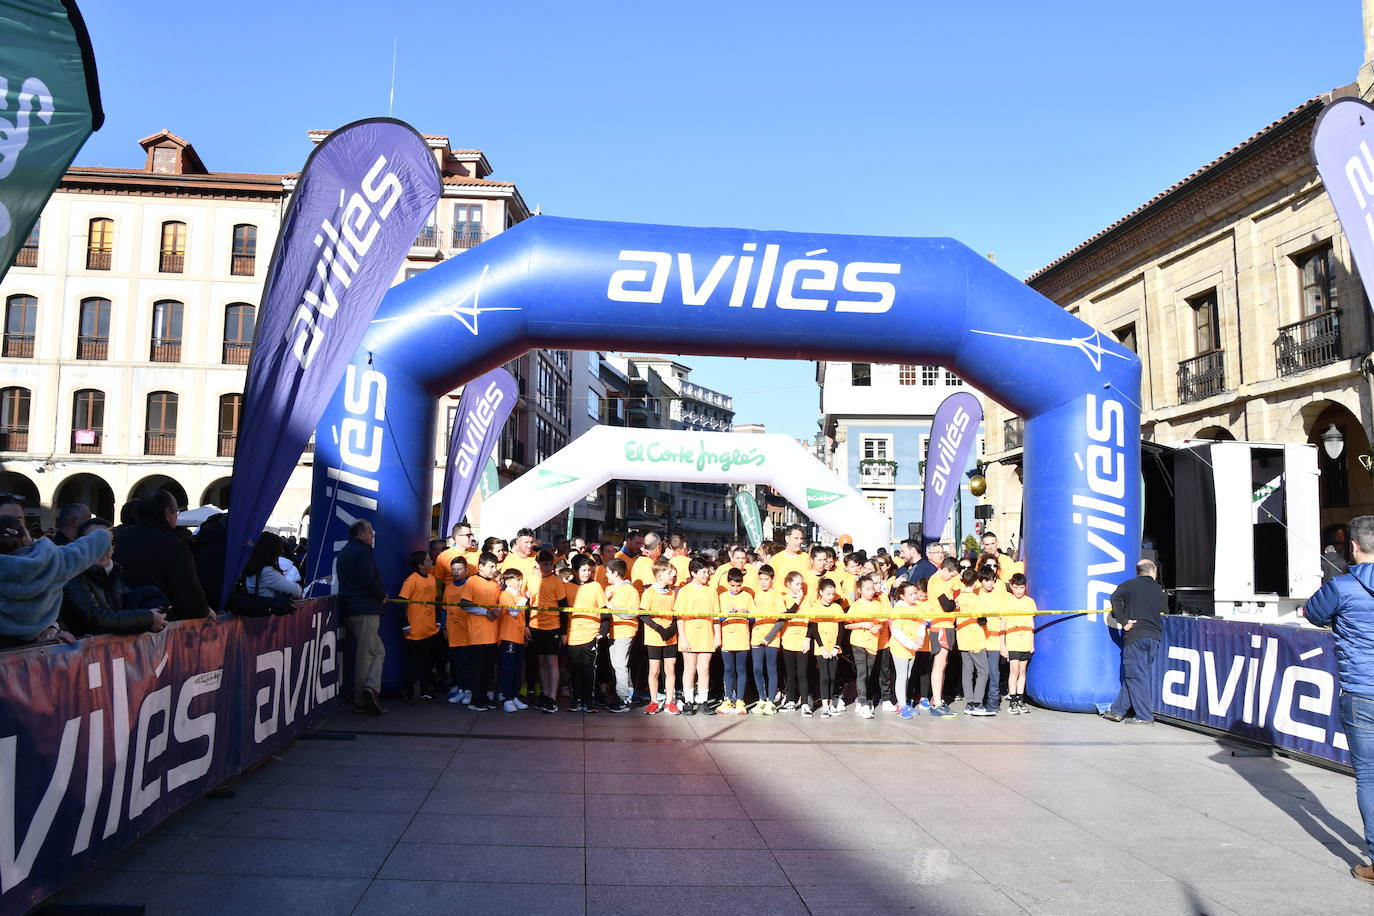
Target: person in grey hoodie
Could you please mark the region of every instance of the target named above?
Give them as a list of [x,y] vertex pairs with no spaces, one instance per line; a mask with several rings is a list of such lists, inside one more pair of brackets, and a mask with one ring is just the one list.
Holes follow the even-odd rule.
[[70,635],[63,633],[55,626],[62,603],[63,589],[67,582],[104,556],[110,549],[109,531],[97,529],[67,545],[59,546],[46,538],[30,543],[21,523],[9,516],[0,516],[0,647],[12,647],[55,638],[71,641]]

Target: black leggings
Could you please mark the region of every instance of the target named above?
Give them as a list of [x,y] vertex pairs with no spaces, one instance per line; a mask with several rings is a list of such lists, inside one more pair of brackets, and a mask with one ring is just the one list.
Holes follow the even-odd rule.
[[827,658],[817,656],[817,661],[819,672],[819,681],[820,689],[819,698],[822,702],[835,699],[836,678],[838,669],[839,657]]
[[781,653],[784,670],[784,691],[787,700],[798,703],[808,702],[810,698],[809,665],[808,653],[783,649]]
[[571,683],[570,687],[571,699],[573,703],[593,704],[594,700],[595,683],[597,667],[597,644],[595,640],[581,645],[568,646],[568,658],[571,671]]

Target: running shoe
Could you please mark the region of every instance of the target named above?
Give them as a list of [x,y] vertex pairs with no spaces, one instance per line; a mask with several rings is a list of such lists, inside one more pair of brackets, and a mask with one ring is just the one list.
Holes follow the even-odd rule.
[[519,711],[519,709],[513,700],[507,700],[503,702],[502,707],[503,711],[507,713],[515,713]]
[[875,712],[873,707],[869,705],[864,705],[859,707],[859,717],[865,719],[873,719],[875,716]]
[[803,704],[800,706],[801,716],[807,718],[811,718],[813,715],[812,707],[808,704]]
[[890,700],[885,700],[881,705],[881,710],[885,712],[897,712],[899,708],[896,703]]
[[684,701],[681,710],[681,715],[688,716],[696,715],[699,711],[696,702]]
[[663,708],[666,713],[670,715],[680,715],[684,713],[682,709],[675,701],[668,701]]
[[969,704],[964,707],[963,713],[964,715],[973,716],[981,714],[982,707],[977,704]]
[[738,700],[735,705],[734,712],[737,716],[743,716],[749,714],[749,710],[743,700]]
[[768,700],[761,699],[748,708],[748,713],[751,715],[764,715]]
[[996,716],[999,712],[995,709],[990,709],[985,706],[977,706],[972,709],[972,711],[965,711],[970,715],[976,717],[989,717]]
[[616,713],[627,713],[632,711],[632,706],[623,699],[617,698],[605,707],[609,712]]
[[781,711],[794,711],[799,708],[799,704],[794,701],[786,700],[779,707]]
[[932,704],[929,698],[922,697],[919,702],[919,706],[924,709],[928,709],[932,708]]
[[559,710],[558,704],[551,698],[546,696],[538,698],[538,702],[533,705],[536,710],[548,714],[556,714]]
[[931,706],[929,709],[929,714],[936,717],[948,717],[956,715],[945,702],[937,706]]
[[763,702],[763,715],[768,716],[776,715],[778,711],[778,707],[772,700]]
[[529,708],[529,704],[525,703],[518,695],[511,700],[518,710],[525,710]]
[[468,710],[477,712],[490,710],[492,708],[479,699],[475,699],[467,704],[467,708]]
[[820,717],[827,718],[837,715],[833,707],[828,705],[822,705],[822,706],[819,712]]
[[908,719],[919,713],[919,706],[914,711],[912,706],[908,705],[903,705],[897,712],[899,718]]
[[447,697],[448,703],[457,705],[463,702],[462,692],[459,688],[455,687],[449,690]]
[[661,713],[664,708],[658,701],[651,701],[645,708],[643,712],[644,715],[655,715]]
[[842,713],[846,707],[845,701],[841,698],[837,698],[834,702],[833,708],[835,709],[837,714]]

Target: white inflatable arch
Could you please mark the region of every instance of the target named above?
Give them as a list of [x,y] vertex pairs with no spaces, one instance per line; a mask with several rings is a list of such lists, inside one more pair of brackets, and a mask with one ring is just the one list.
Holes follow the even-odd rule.
[[611,479],[713,483],[761,484],[770,486],[832,535],[849,534],[856,546],[872,549],[890,545],[890,521],[870,505],[861,493],[844,482],[800,444],[786,435],[709,432],[596,426],[486,500],[481,509],[481,530],[487,535],[508,536],[522,528],[538,526]]

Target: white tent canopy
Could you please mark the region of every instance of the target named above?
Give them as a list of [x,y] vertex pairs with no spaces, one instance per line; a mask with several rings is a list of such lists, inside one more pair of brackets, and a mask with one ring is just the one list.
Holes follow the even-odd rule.
[[489,535],[508,536],[525,527],[536,527],[611,479],[769,485],[833,535],[848,534],[856,545],[871,548],[890,545],[890,520],[795,440],[783,434],[752,434],[596,426],[489,498],[482,505],[482,530]]
[[177,525],[181,527],[198,527],[213,516],[228,511],[210,504],[191,510],[180,512],[177,519]]

